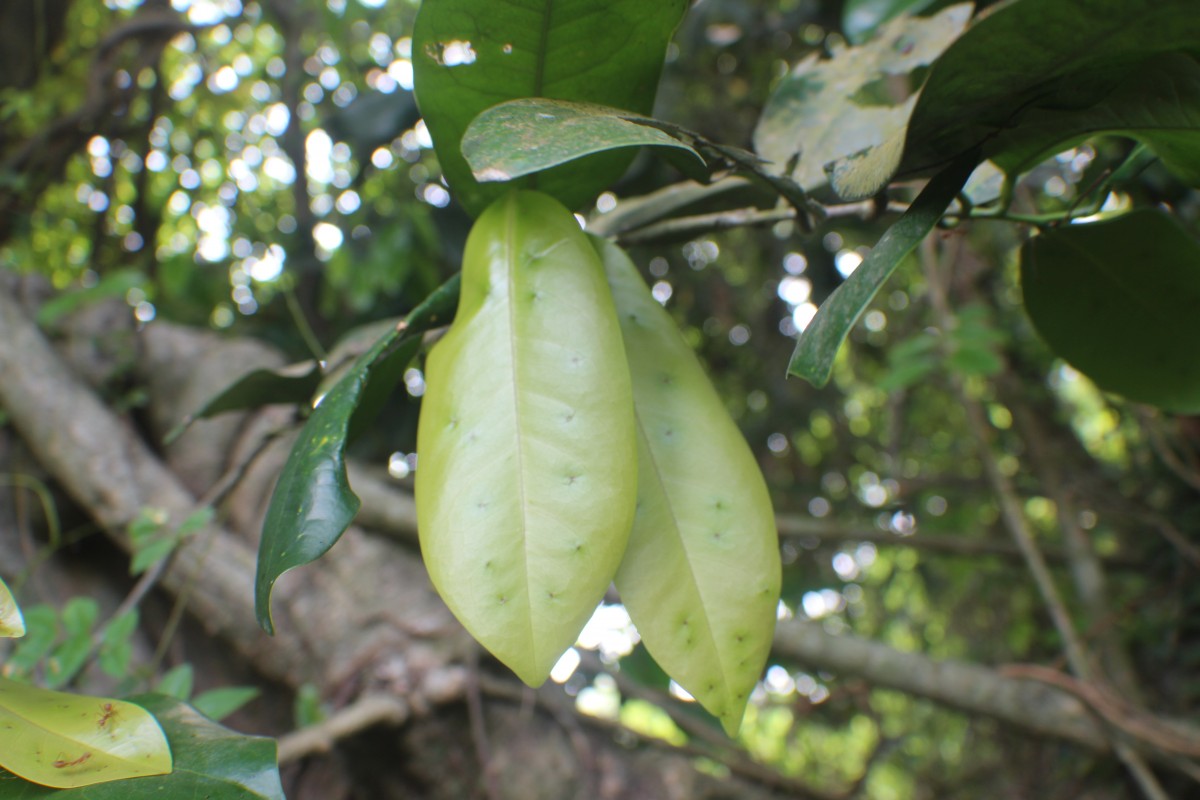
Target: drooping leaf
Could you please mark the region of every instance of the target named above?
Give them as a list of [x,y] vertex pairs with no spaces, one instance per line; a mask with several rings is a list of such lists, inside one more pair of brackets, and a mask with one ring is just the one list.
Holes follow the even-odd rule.
[[[172,768],[171,749],[155,717],[138,705],[114,699],[62,693],[0,678],[0,767],[29,781],[56,788],[72,788],[128,778],[169,773]],[[0,783],[0,796],[11,797],[4,790]]]
[[818,387],[827,383],[839,347],[875,295],[899,264],[936,225],[942,214],[964,185],[978,160],[973,153],[968,153],[932,179],[903,215],[889,228],[854,272],[824,302],[807,328],[801,333],[788,367],[788,374],[803,378]]
[[309,402],[322,378],[321,365],[315,361],[306,361],[278,369],[258,369],[244,375],[188,416],[172,429],[163,439],[166,444],[173,443],[196,420],[205,419],[230,411],[257,409],[270,404],[296,404]]
[[26,632],[24,621],[20,608],[5,582],[0,577],[0,637],[7,638],[19,638],[24,636]]
[[275,742],[270,739],[238,734],[205,718],[187,704],[159,695],[140,695],[130,700],[153,714],[161,725],[174,757],[174,770],[168,775],[125,780],[68,790],[55,790],[24,781],[0,770],[0,796],[8,800],[160,800],[164,798],[182,798],[210,800],[285,800],[278,773]]
[[798,153],[799,159],[791,175],[802,188],[810,190],[827,183],[826,164],[882,143],[904,128],[915,102],[915,96],[898,103],[887,97],[864,97],[890,76],[906,74],[935,60],[963,30],[971,14],[971,3],[954,5],[929,18],[905,17],[891,20],[867,45],[837,49],[830,59],[821,59],[817,53],[805,59],[786,76],[769,99],[754,134],[755,151],[773,163],[780,173]]
[[932,5],[935,0],[847,0],[843,7],[843,32],[851,43],[859,44],[867,40],[880,25],[903,13],[916,14]]
[[554,199],[536,192],[514,192],[499,200],[477,220],[468,239],[463,268],[463,290],[455,324],[431,352],[426,365],[426,389],[418,431],[419,466],[415,490],[422,553],[433,584],[460,621],[488,649],[529,685],[541,685],[562,653],[573,644],[616,573],[632,522],[636,493],[636,453],[631,392],[619,328],[600,260],[571,214]]
[[[962,153],[980,146],[983,159],[1002,155],[1013,141],[1024,151],[1022,127],[1027,119],[1045,135],[1048,127],[1070,135],[1073,114],[1090,115],[1119,85],[1144,68],[1154,56],[1170,53],[1200,55],[1200,19],[1194,0],[1165,0],[1149,3],[1126,0],[1019,0],[998,6],[969,29],[934,63],[909,122],[902,155],[896,159],[894,171],[903,177],[931,174]],[[891,175],[875,171],[870,182],[864,177],[855,181],[869,195],[887,183]]]
[[382,363],[394,378],[404,371],[396,362],[407,363],[418,349],[422,334],[432,326],[451,321],[460,278],[456,275],[441,286],[356,361],[339,382],[324,396],[304,426],[282,470],[268,508],[258,554],[256,584],[256,613],[260,624],[269,634],[274,632],[269,605],[271,589],[280,575],[295,567],[310,563],[328,551],[349,526],[360,505],[347,482],[344,451],[351,422],[369,383],[382,392],[382,381],[372,377]]
[[633,385],[638,441],[638,506],[629,543],[615,581],[621,597],[649,652],[663,669],[720,720],[731,737],[739,728],[748,698],[764,668],[774,632],[781,579],[780,555],[770,496],[755,458],[694,354],[669,315],[651,295],[632,262],[615,244],[593,237],[613,291]]
[[663,131],[641,122],[646,117],[605,106],[539,98],[525,98],[496,105],[480,113],[468,126],[462,140],[462,151],[477,182],[508,181],[548,169],[595,153],[633,147],[650,146],[676,148],[692,154],[703,165],[703,159],[692,147]]
[[[687,0],[501,0],[482,3],[472,0],[426,0],[421,6],[413,31],[413,64],[416,95],[452,194],[475,216],[511,187],[477,184],[459,148],[464,132],[476,115],[499,102],[526,97],[540,97],[610,106],[644,114],[650,114],[669,38],[687,7]],[[572,209],[584,204],[621,175],[633,153],[618,151],[594,155],[527,180],[521,184],[547,192]]]
[[1158,210],[1141,210],[1108,221],[1060,227],[1032,238],[1022,252],[1021,276],[1026,309],[1037,330],[1055,352],[1105,390],[1180,413],[1200,413],[1200,361],[1195,356],[1200,329],[1200,246],[1174,219]]

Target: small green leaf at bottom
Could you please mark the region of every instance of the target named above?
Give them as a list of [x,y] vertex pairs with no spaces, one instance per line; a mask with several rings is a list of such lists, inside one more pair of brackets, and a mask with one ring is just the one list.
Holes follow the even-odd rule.
[[278,772],[275,742],[271,739],[238,734],[204,717],[188,704],[160,695],[142,695],[131,698],[131,702],[153,714],[165,733],[174,757],[174,771],[168,775],[123,780],[74,789],[56,790],[28,782],[0,770],[0,796],[7,800],[161,800],[166,797],[211,800],[285,800]]
[[[26,780],[45,786],[68,789],[123,779],[169,773],[172,768],[172,755],[163,731],[153,716],[140,706],[120,700],[63,693],[0,678],[0,766]],[[14,798],[0,782],[0,797]]]

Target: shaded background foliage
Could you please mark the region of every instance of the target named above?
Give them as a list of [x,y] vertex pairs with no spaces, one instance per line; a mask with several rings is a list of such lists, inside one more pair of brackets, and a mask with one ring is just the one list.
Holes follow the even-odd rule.
[[[1200,422],[1194,417],[1155,413],[1105,396],[1040,343],[1021,307],[1015,257],[1028,232],[1015,224],[983,223],[941,230],[904,265],[854,333],[825,390],[783,376],[796,332],[880,236],[886,221],[871,215],[833,219],[810,234],[788,222],[630,244],[632,254],[705,362],[760,460],[783,523],[784,617],[804,617],[908,651],[1000,667],[1020,662],[1061,667],[1061,643],[1008,537],[988,461],[1011,481],[1025,516],[1069,593],[1077,628],[1122,697],[1168,716],[1193,717],[1200,697],[1195,532],[1200,524]],[[411,94],[411,34],[416,2],[360,0],[47,0],[6,5],[0,16],[0,269],[47,279],[57,293],[39,320],[52,333],[104,300],[119,299],[149,337],[159,319],[267,340],[295,360],[324,356],[339,336],[409,311],[457,268],[469,219],[451,203]],[[836,793],[856,783],[865,797],[1132,797],[1117,761],[782,656],[773,658],[741,738],[753,758],[808,785]],[[656,114],[723,142],[747,146],[770,91],[790,64],[841,41],[841,2],[704,0],[690,11],[670,48]],[[1079,145],[1034,169],[1018,188],[1018,202],[1032,212],[1066,211],[1132,145],[1107,139]],[[401,481],[411,472],[422,375],[415,366],[355,456],[385,466]],[[607,665],[581,671],[565,683],[582,707],[679,741],[683,735],[656,705],[618,696]],[[1195,232],[1198,196],[1153,164],[1119,191],[1136,204],[1165,206]],[[102,393],[144,427],[150,425],[130,354],[108,351]],[[592,214],[680,179],[670,166],[643,154]],[[279,733],[289,725],[278,697],[236,719],[248,730]],[[639,647],[619,661],[620,673],[659,690],[668,685]],[[688,212],[774,203],[765,191],[749,185]],[[1090,543],[1104,569],[1101,591],[1080,574],[1080,541]],[[101,553],[114,574],[125,566],[98,542],[84,539],[61,555]],[[346,752],[349,770],[363,770],[375,745],[359,741]],[[991,426],[982,442],[967,408],[975,401]],[[728,768],[711,759],[700,766],[719,775]]]

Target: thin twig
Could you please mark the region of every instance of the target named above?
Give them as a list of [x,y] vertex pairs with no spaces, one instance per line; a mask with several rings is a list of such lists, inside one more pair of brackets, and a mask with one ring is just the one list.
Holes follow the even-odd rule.
[[502,796],[498,785],[491,753],[479,683],[479,647],[472,646],[468,655],[466,697],[470,731],[479,766],[484,790],[488,800],[501,800]]
[[360,698],[353,703],[339,710],[320,722],[286,734],[278,739],[278,764],[283,765],[306,757],[330,752],[338,742],[377,725],[401,726],[411,717],[412,711],[405,699],[393,695],[371,694]]

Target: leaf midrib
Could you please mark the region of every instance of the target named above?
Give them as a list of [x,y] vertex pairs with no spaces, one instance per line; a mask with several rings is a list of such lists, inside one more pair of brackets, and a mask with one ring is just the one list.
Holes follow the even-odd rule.
[[[522,433],[521,399],[517,384],[518,366],[517,327],[516,309],[517,303],[517,270],[519,266],[515,244],[517,235],[518,205],[515,195],[510,195],[506,202],[504,257],[507,261],[507,295],[511,373],[511,384],[513,401],[517,490],[519,507],[521,548],[524,561],[524,585],[527,612],[525,618],[534,665],[540,663],[534,631],[532,589],[530,582],[529,524],[528,507],[526,496],[525,456],[524,451],[525,442]],[[554,0],[546,0],[548,5]]]
[[690,575],[705,618],[704,630],[721,666],[720,672],[726,701],[733,697],[729,674],[723,653],[717,642],[713,632],[711,618],[708,612],[709,607],[696,574],[676,512],[659,467],[655,452],[642,420],[639,404],[635,398],[634,415],[638,434],[645,442],[653,479],[657,484],[672,523],[672,531],[677,539]]

